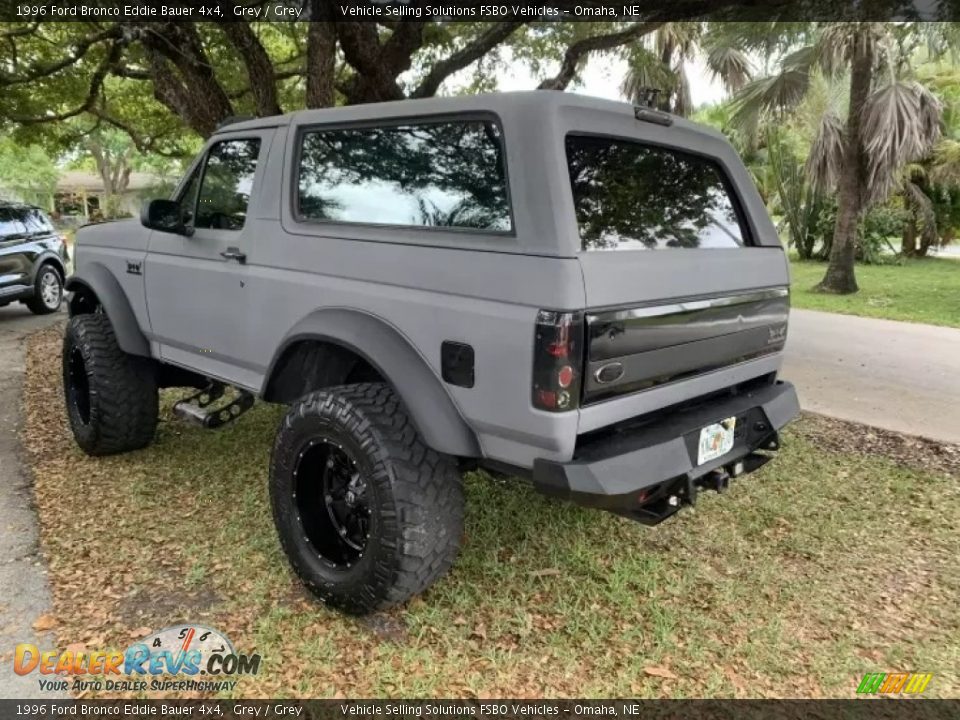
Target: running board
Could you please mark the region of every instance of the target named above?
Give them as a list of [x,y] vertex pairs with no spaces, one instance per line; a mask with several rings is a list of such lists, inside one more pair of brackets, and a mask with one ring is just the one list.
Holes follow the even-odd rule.
[[174,415],[189,424],[209,429],[215,429],[235,420],[241,415],[253,407],[255,399],[251,393],[241,390],[235,398],[226,404],[216,408],[207,408],[223,396],[226,388],[224,384],[217,382],[213,382],[204,389],[176,403],[173,408]]

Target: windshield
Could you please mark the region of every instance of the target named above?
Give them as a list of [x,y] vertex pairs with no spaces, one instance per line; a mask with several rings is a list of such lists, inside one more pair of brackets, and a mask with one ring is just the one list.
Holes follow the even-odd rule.
[[744,245],[747,236],[722,170],[716,162],[677,150],[620,138],[569,134],[566,139],[566,150],[573,197],[583,250],[632,250],[676,248],[730,248]]

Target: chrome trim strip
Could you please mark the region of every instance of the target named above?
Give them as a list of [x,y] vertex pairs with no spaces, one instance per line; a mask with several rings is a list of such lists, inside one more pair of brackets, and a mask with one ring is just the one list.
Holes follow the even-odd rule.
[[588,314],[586,318],[588,324],[599,321],[606,322],[613,322],[666,316],[720,307],[725,307],[787,297],[789,296],[789,289],[785,287],[778,287],[738,294],[713,298],[673,303],[665,305],[650,306]]

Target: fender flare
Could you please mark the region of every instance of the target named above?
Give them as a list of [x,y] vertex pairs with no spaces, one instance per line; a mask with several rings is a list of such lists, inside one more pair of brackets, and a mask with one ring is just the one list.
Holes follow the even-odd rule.
[[63,260],[56,252],[50,250],[46,250],[39,254],[33,264],[33,280],[34,282],[41,266],[45,264],[51,264],[55,266],[61,275],[61,279],[66,279],[66,269]]
[[437,452],[464,457],[481,457],[480,446],[476,436],[438,376],[419,352],[397,329],[386,321],[363,311],[345,308],[331,308],[316,311],[303,318],[286,334],[270,363],[260,393],[263,398],[273,377],[277,362],[294,342],[314,340],[339,345],[365,359],[393,388],[403,402],[416,428],[426,444]]
[[[66,281],[65,289],[71,292],[86,290],[97,297],[112,326],[120,348],[128,354],[150,357],[150,346],[139,325],[131,307],[129,299],[117,280],[105,266],[98,264],[84,266],[83,272],[74,274]],[[71,318],[76,314],[72,299],[69,306]]]

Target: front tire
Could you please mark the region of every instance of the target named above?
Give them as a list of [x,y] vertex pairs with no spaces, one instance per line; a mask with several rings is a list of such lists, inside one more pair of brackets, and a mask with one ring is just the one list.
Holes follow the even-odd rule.
[[271,461],[270,491],[272,508],[281,544],[298,576],[308,588],[328,604],[351,614],[363,614],[399,604],[430,586],[450,568],[458,552],[464,522],[464,503],[461,479],[453,460],[426,447],[391,389],[383,383],[363,383],[310,393],[292,406],[282,422],[275,441]]
[[63,296],[63,282],[61,276],[51,264],[40,266],[34,285],[34,296],[25,302],[29,310],[35,314],[40,315],[50,314],[59,311]]
[[63,383],[68,418],[76,442],[88,455],[99,456],[125,452],[146,447],[153,439],[158,419],[158,393],[154,370],[149,360],[127,354],[120,349],[107,315],[98,313],[75,316],[67,325],[64,338],[62,361]]

